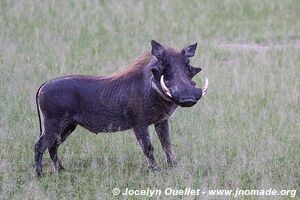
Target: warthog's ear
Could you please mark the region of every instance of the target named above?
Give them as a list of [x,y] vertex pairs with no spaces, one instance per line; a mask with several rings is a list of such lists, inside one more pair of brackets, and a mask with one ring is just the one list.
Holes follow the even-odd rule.
[[189,46],[188,46],[182,50],[182,53],[188,58],[192,57],[196,54],[195,53],[197,47],[197,43],[193,44]]
[[191,76],[192,78],[203,69],[196,67],[191,67]]
[[152,39],[151,44],[152,47],[151,54],[157,58],[157,59],[161,59],[162,55],[164,51],[164,47],[160,44],[154,40],[153,41]]

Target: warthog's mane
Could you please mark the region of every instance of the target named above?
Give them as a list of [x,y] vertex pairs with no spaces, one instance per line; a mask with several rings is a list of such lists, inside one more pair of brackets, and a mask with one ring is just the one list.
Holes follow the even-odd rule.
[[113,79],[117,79],[130,76],[136,74],[142,73],[153,57],[151,54],[152,53],[146,53],[142,55],[135,60],[124,69],[117,73],[112,75],[111,78]]
[[[148,53],[145,53],[136,59],[130,64],[126,67],[120,71],[110,76],[111,79],[114,80],[132,76],[136,74],[139,74],[144,72],[146,68],[150,68],[158,64],[157,60],[150,52],[146,52]],[[181,51],[178,49],[176,49],[166,46],[166,52],[168,52],[168,54],[177,54]],[[149,75],[147,72],[147,76]],[[151,70],[146,70],[149,71]]]

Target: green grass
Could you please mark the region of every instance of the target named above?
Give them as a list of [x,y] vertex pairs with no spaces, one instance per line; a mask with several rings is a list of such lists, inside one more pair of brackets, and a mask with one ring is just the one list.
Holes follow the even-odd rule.
[[[71,1],[9,1],[1,0],[0,5],[0,189],[1,199],[116,199],[112,194],[112,188],[146,189],[149,187],[158,189],[191,187],[195,189],[297,189],[300,193],[300,79],[300,22],[299,18],[300,4],[296,0],[278,1],[243,0],[207,1],[91,1],[75,3]],[[192,64],[203,67],[203,72],[195,80],[200,83],[206,75],[210,81],[209,93],[195,106],[188,109],[179,108],[171,118],[171,128],[172,140],[178,163],[174,169],[168,169],[157,137],[151,127],[152,138],[156,156],[163,170],[161,174],[148,173],[145,159],[132,132],[94,135],[79,127],[59,149],[59,155],[67,171],[58,174],[54,172],[48,153],[44,155],[45,164],[44,169],[45,177],[39,180],[35,177],[33,167],[34,145],[39,135],[38,121],[35,102],[35,94],[40,84],[54,77],[70,74],[108,75],[121,69],[145,51],[149,51],[151,38],[178,47],[182,47],[196,41],[200,44]],[[251,48],[238,48],[230,44],[248,44]],[[176,198],[193,199],[192,195]],[[248,195],[247,199],[257,199],[258,197]],[[155,198],[169,198],[166,196],[156,196]],[[118,196],[121,200],[126,197]],[[139,199],[139,195],[132,198]]]

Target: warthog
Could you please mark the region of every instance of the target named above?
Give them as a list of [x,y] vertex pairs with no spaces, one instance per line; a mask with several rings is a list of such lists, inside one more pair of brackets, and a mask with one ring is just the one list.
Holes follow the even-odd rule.
[[36,94],[36,100],[39,118],[40,128],[40,136],[35,146],[35,171],[39,177],[42,173],[42,157],[44,152],[47,148],[56,170],[62,170],[63,167],[57,156],[57,149],[75,129],[77,125],[81,126],[96,134],[100,132],[112,132],[132,129],[148,161],[149,168],[153,170],[161,170],[155,159],[153,153],[153,147],[150,139],[148,127],[153,123],[167,158],[167,162],[171,167],[175,162],[175,157],[173,154],[170,139],[169,126],[168,119],[178,106],[185,107],[193,106],[205,93],[208,87],[208,83],[207,79],[202,89],[195,87],[196,83],[191,79],[202,69],[190,66],[189,59],[194,56],[197,45],[196,43],[187,47],[180,51],[164,46],[153,40],[151,42],[152,49],[151,52],[140,57],[124,71],[111,76],[86,76],[78,75],[61,77],[47,82],[41,85]]

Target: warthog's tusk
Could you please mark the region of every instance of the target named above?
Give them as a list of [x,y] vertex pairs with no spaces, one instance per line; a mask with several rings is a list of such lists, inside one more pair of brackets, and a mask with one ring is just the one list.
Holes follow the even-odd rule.
[[208,84],[209,84],[207,77],[205,77],[205,83],[203,87],[202,88],[202,96],[204,96],[205,95],[208,88]]
[[164,80],[164,76],[162,75],[160,80],[160,84],[162,89],[167,95],[168,96],[171,98],[172,98],[171,92],[170,92],[169,88],[165,85]]

